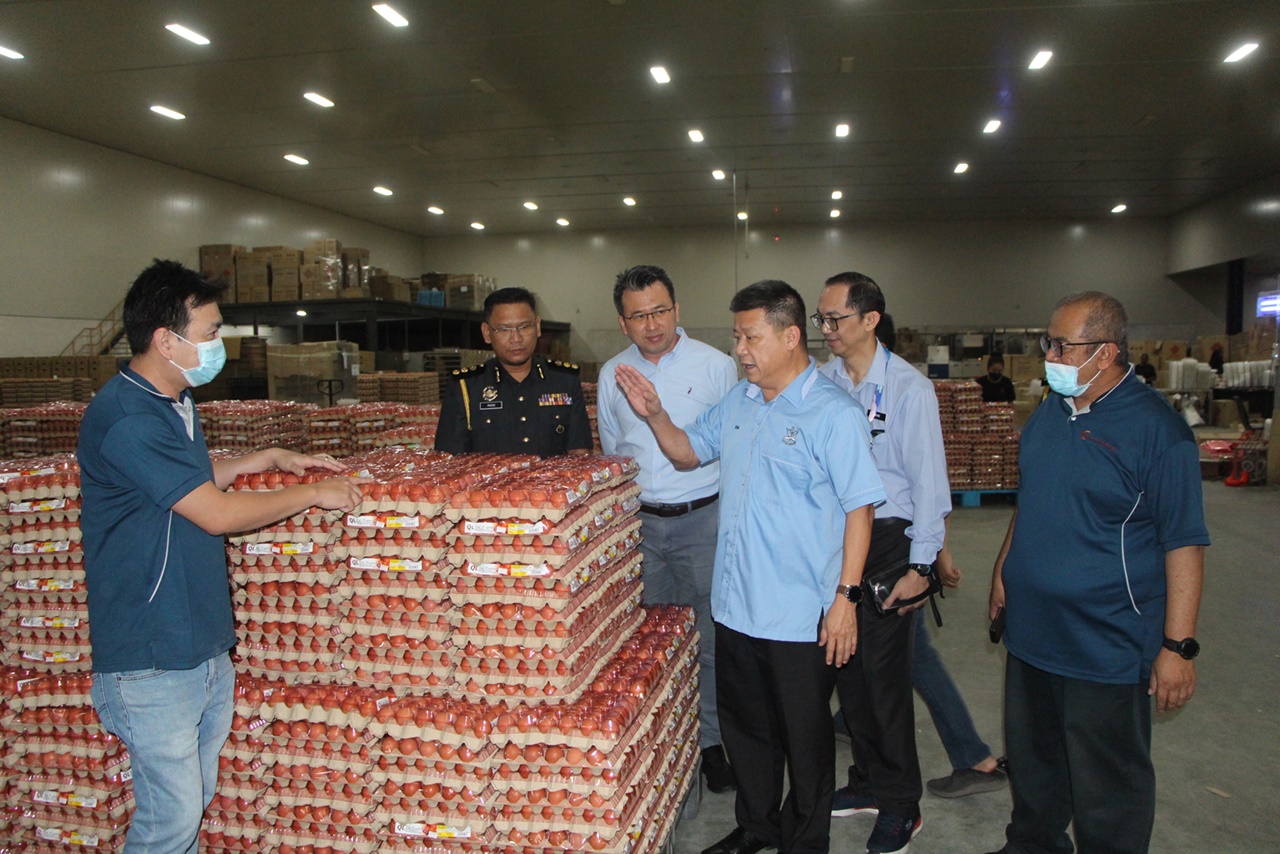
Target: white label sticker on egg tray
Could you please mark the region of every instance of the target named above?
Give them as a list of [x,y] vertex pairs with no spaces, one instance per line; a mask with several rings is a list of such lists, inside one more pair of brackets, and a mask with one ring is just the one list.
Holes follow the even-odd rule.
[[52,467],[42,469],[0,473],[0,484],[6,483],[14,479],[22,477],[50,475],[56,473]]
[[75,582],[71,580],[46,578],[44,579],[22,579],[15,582],[15,589],[21,591],[55,592],[64,591],[71,591],[75,589]]
[[11,553],[17,555],[62,553],[71,551],[71,541],[40,541],[20,543],[13,543]]
[[347,515],[345,524],[350,527],[365,528],[419,528],[421,524],[421,517],[414,515],[408,516],[385,513],[358,515],[351,514]]
[[20,628],[80,628],[81,620],[76,617],[41,617],[23,617],[20,621]]
[[61,805],[91,809],[98,807],[99,799],[92,796],[84,796],[71,792],[45,791],[37,791],[32,793],[33,801],[40,803]]
[[13,514],[36,513],[64,509],[67,502],[64,498],[22,502],[9,502],[9,512]]
[[544,534],[549,528],[545,520],[539,520],[535,522],[526,522],[517,520],[499,521],[479,521],[465,520],[463,524],[463,533],[469,535],[506,535],[515,536]]
[[552,570],[547,564],[539,564],[535,565],[518,563],[476,563],[468,561],[466,565],[466,574],[474,576],[529,577],[543,577],[551,575]]
[[315,545],[312,541],[302,543],[244,543],[243,550],[244,555],[309,555],[314,553]]
[[47,651],[31,652],[23,650],[20,655],[20,659],[47,664],[73,663],[80,662],[84,656],[78,652],[54,651]]
[[415,561],[403,559],[388,559],[376,557],[350,557],[348,563],[351,569],[361,570],[397,572],[421,572],[425,564],[421,561]]

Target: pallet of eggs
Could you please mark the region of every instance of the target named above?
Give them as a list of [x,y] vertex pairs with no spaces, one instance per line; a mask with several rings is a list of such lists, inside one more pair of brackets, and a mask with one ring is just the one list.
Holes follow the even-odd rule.
[[22,808],[5,839],[12,846],[25,845],[24,851],[66,851],[70,847],[85,847],[107,852],[122,850],[133,806],[129,757],[123,743],[100,726],[90,700],[91,675],[87,672],[54,675],[9,667],[0,672],[0,688],[5,700],[0,722],[6,741],[5,768],[11,779],[8,803]]
[[70,454],[0,463],[0,579],[4,626],[2,655],[4,664],[47,673],[74,673],[91,669],[80,523],[79,469]]
[[450,690],[453,667],[450,589],[446,534],[452,523],[443,515],[448,496],[487,477],[531,462],[536,458],[476,454],[454,458],[439,452],[389,448],[352,458],[353,469],[370,480],[362,485],[364,500],[356,512],[345,515],[335,552],[347,572],[340,609],[344,668],[347,678],[359,685],[376,686],[396,685],[442,691]]
[[269,785],[263,761],[264,737],[268,725],[259,712],[264,700],[284,688],[284,682],[236,673],[234,707],[230,733],[219,754],[216,794],[205,813],[200,834],[200,846],[203,851],[257,852],[262,850],[259,842],[268,825],[264,812]]
[[223,400],[201,403],[197,410],[208,447],[229,449],[244,453],[271,447],[281,447],[304,452],[307,447],[307,417],[312,406],[289,401],[255,400],[249,401]]
[[[310,508],[275,525],[229,538],[228,555],[239,641],[237,671],[254,676],[280,677],[286,681],[335,680],[340,669],[341,647],[338,628],[346,571],[334,548],[341,533],[341,512]],[[314,469],[301,476],[275,470],[239,475],[230,488],[239,491],[269,491],[325,478],[331,474]]]
[[453,566],[454,678],[464,697],[515,702],[575,696],[640,620],[639,554],[638,487],[632,481],[638,468],[632,459],[620,457],[562,457],[545,459],[528,468],[491,477],[469,490],[456,492],[444,512],[453,523],[448,559]]
[[377,437],[387,430],[398,426],[398,419],[405,406],[399,403],[387,402],[352,404],[347,408],[351,434],[351,454],[358,455],[374,449]]
[[307,432],[307,453],[318,454],[326,453],[336,457],[350,456],[352,452],[352,439],[347,406],[331,406],[310,409],[307,414],[306,426]]
[[373,441],[373,448],[399,446],[415,449],[430,449],[434,447],[440,412],[440,405],[429,405],[425,406],[407,406],[397,415],[396,426],[376,436]]
[[19,458],[71,453],[76,450],[79,428],[87,404],[68,401],[58,401],[11,410],[7,414],[6,430],[10,456]]
[[363,854],[374,851],[381,825],[374,811],[376,805],[372,772],[376,739],[369,727],[378,710],[394,701],[391,689],[315,683],[285,686],[264,692],[256,714],[264,720],[262,760],[268,787],[264,796],[268,827],[260,841],[261,850],[289,850],[307,846]]

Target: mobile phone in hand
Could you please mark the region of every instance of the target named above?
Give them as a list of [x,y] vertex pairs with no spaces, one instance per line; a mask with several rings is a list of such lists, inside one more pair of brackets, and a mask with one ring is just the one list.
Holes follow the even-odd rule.
[[996,616],[992,621],[989,630],[990,641],[994,644],[1000,644],[1005,626],[1005,610],[1004,606],[1000,606],[997,610]]

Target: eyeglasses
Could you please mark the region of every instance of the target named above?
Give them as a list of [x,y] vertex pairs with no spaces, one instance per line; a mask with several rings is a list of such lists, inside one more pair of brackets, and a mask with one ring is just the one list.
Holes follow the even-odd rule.
[[641,325],[645,324],[651,320],[660,320],[668,314],[674,311],[674,307],[665,307],[646,312],[638,312],[624,317],[625,321]]
[[525,333],[532,331],[536,325],[532,323],[526,323],[515,326],[504,326],[490,327],[491,332],[504,338],[509,339],[520,337],[524,337]]
[[1041,336],[1040,341],[1040,345],[1043,353],[1048,354],[1052,351],[1055,358],[1062,358],[1064,349],[1068,347],[1096,345],[1114,342],[1102,340],[1074,342],[1059,338],[1050,338],[1047,336]]
[[812,325],[822,331],[838,331],[839,325],[839,321],[852,317],[861,316],[856,312],[837,316],[828,316],[816,313],[810,317]]

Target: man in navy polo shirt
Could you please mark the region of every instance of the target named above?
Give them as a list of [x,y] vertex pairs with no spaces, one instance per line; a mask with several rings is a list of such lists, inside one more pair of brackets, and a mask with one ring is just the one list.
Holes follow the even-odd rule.
[[350,511],[361,502],[358,481],[344,476],[270,492],[225,492],[238,474],[276,468],[300,475],[310,467],[336,472],[345,468],[328,457],[309,457],[278,448],[211,462],[189,388],[209,382],[225,362],[217,300],[227,285],[208,281],[174,261],[157,261],[137,278],[124,300],[124,325],[134,357],[91,401],[81,425],[78,452],[81,470],[83,536],[93,667],[92,701],[104,727],[124,740],[130,754],[136,807],[126,841],[127,851],[154,854],[196,853],[202,814],[215,793],[218,754],[231,728],[234,678],[228,652],[236,644],[223,534],[256,529],[314,506]]
[[1196,626],[1208,536],[1204,521],[1197,445],[1190,429],[1160,395],[1138,378],[1128,361],[1126,313],[1117,299],[1099,292],[1084,292],[1060,300],[1042,342],[1051,393],[1029,420],[1021,436],[1019,504],[992,576],[991,617],[1005,609],[1007,650],[1005,724],[1013,807],[1004,852],[1071,852],[1070,823],[1079,851],[1147,852],[1154,819],[1155,777],[1150,754],[1152,697],[1160,711],[1180,709],[1195,689]]

